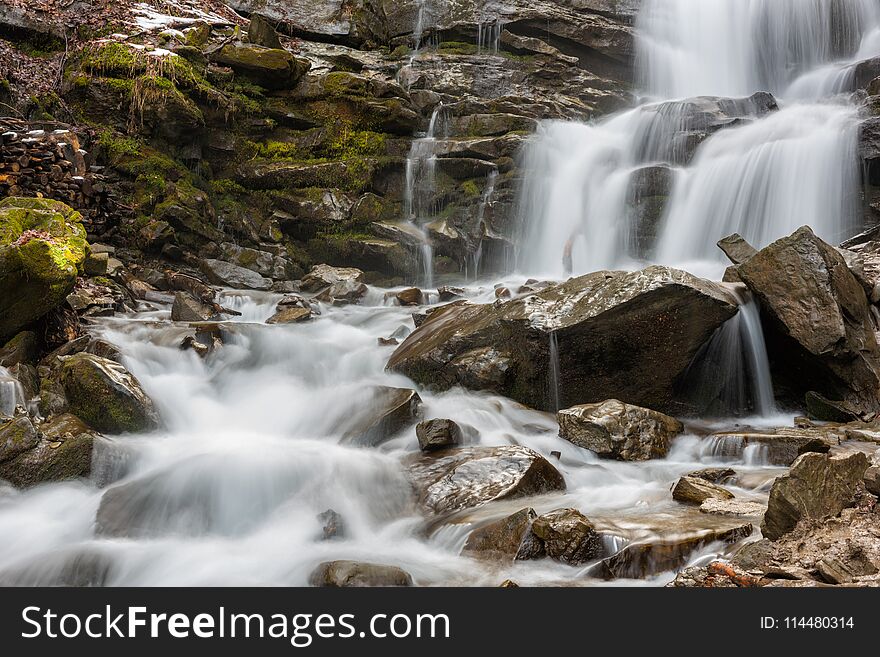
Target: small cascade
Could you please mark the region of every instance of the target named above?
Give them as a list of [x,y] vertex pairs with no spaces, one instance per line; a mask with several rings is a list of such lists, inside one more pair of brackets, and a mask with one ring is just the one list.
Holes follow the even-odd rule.
[[484,54],[497,55],[499,51],[501,36],[505,24],[498,18],[492,18],[485,21],[482,21],[477,24],[477,54]]
[[13,417],[17,406],[26,406],[26,400],[23,388],[17,379],[12,376],[8,370],[0,365],[0,417]]
[[552,407],[557,413],[560,409],[560,365],[558,341],[556,332],[552,331],[549,337],[549,384]]
[[754,415],[765,417],[772,416],[777,412],[767,351],[757,303],[744,285],[731,286],[740,303],[738,313],[719,328],[697,356],[686,375],[682,392],[698,409],[704,409],[707,414],[715,417]]
[[483,253],[483,239],[488,233],[488,227],[485,221],[485,217],[486,209],[491,205],[495,191],[498,175],[497,169],[494,169],[488,174],[486,184],[483,190],[477,212],[474,230],[477,240],[476,247],[470,257],[465,263],[465,277],[468,279],[477,279],[480,274],[480,269]]
[[422,284],[427,287],[433,287],[433,249],[425,226],[437,212],[434,198],[436,189],[435,184],[435,174],[438,138],[445,139],[448,135],[448,122],[443,104],[441,103],[433,110],[428,129],[424,136],[413,140],[405,165],[404,219],[421,238],[420,252],[423,274]]

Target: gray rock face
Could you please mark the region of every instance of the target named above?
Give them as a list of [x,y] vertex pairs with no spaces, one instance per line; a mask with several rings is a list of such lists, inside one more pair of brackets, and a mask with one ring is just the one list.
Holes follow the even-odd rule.
[[497,306],[457,303],[438,308],[394,351],[387,368],[407,375],[422,384],[442,390],[456,385],[499,393],[533,407],[554,410],[554,396],[551,390],[550,333],[556,333],[559,362],[559,401],[563,407],[615,398],[668,413],[686,410],[675,400],[674,387],[706,340],[737,311],[736,301],[720,286],[677,270],[656,266],[634,273],[596,272]]
[[608,400],[597,404],[583,405],[560,411],[557,416],[560,428],[559,435],[575,445],[594,451],[601,457],[629,461],[645,460],[664,457],[668,452],[672,438],[681,433],[684,427],[678,420],[658,412],[612,400]]
[[302,278],[301,283],[301,289],[305,292],[318,292],[330,287],[336,283],[347,282],[363,283],[364,279],[364,273],[360,270],[355,268],[335,267],[323,264],[313,266],[307,275]]
[[212,306],[202,302],[186,292],[177,292],[174,296],[174,301],[172,306],[171,315],[172,321],[193,322],[206,321],[218,318]]
[[445,513],[478,506],[495,500],[517,498],[564,490],[565,484],[563,477],[547,460],[532,450],[521,446],[501,446],[497,447],[470,447],[447,450],[434,454],[413,456],[406,460],[410,476],[422,506],[433,513]]
[[738,234],[735,233],[718,241],[718,246],[727,256],[734,265],[739,265],[746,261],[756,254],[757,250]]
[[[361,5],[361,2],[351,3],[344,0],[320,0],[316,2],[307,0],[226,0],[228,4],[237,11],[249,14],[258,13],[275,22],[285,31],[295,34],[319,35],[325,37],[343,38],[355,35],[355,27],[352,21],[351,5]],[[259,45],[270,45],[264,42]]]
[[701,504],[709,499],[730,500],[734,498],[734,495],[722,487],[699,478],[685,476],[680,478],[674,487],[672,493],[672,497],[677,501],[692,504]]
[[869,464],[865,454],[858,452],[848,456],[838,457],[813,453],[804,454],[795,461],[789,473],[776,479],[771,490],[768,506],[761,528],[763,535],[770,540],[776,540],[793,530],[801,519],[819,520],[835,516],[852,503],[854,497],[863,486],[863,478]]
[[379,564],[342,560],[321,563],[312,573],[309,578],[310,586],[343,588],[354,587],[407,587],[413,585],[412,577],[406,572],[398,567]]
[[214,259],[203,259],[200,265],[201,270],[213,284],[238,289],[269,290],[272,285],[272,281],[249,269],[220,260]]
[[603,557],[606,553],[601,536],[597,533],[588,518],[575,509],[567,508],[552,511],[537,518],[532,525],[532,533],[542,541],[547,557],[573,565],[579,565]]
[[[866,412],[877,412],[880,408],[880,351],[875,336],[865,291],[850,271],[844,259],[838,251],[815,236],[810,228],[804,227],[763,249],[738,267],[737,271],[759,301],[763,310],[781,335],[788,339],[787,346],[774,349],[791,363],[798,376],[790,382],[804,391],[817,390],[830,399],[846,399]],[[773,348],[774,335],[768,337]]]
[[451,420],[445,419],[432,419],[418,424],[416,430],[419,446],[422,451],[431,451],[455,446],[463,443],[463,438],[461,429],[456,423]]

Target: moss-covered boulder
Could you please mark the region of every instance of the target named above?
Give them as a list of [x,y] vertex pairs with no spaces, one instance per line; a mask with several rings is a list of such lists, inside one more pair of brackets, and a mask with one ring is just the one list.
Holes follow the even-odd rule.
[[310,63],[306,60],[297,58],[285,50],[242,43],[229,43],[212,54],[211,59],[216,63],[231,67],[237,74],[266,89],[278,90],[292,88],[310,68]]
[[64,301],[73,288],[88,251],[88,246],[80,214],[62,202],[47,199],[10,197],[0,201],[0,339],[9,337],[31,322],[41,317]]
[[88,476],[90,474],[95,435],[80,419],[70,414],[64,414],[55,417],[40,426],[41,437],[24,427],[25,422],[30,422],[26,417],[16,421],[29,437],[25,449],[20,450],[11,458],[0,458],[0,479],[5,479],[17,487],[24,488],[51,481],[58,481]]
[[71,411],[97,430],[108,433],[139,432],[153,429],[158,426],[158,418],[151,399],[146,394],[135,377],[117,362],[85,353],[80,353],[66,359],[60,367],[60,380]]

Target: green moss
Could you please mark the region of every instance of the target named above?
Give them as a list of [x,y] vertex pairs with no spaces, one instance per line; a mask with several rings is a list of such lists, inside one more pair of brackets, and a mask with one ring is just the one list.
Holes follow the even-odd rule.
[[332,158],[348,160],[348,159],[384,155],[386,148],[386,138],[384,134],[366,130],[353,130],[345,123],[332,130],[332,137],[325,153]]
[[461,186],[463,191],[466,196],[472,198],[476,198],[481,196],[481,192],[480,188],[477,183],[473,180],[466,180]]
[[113,132],[110,128],[107,128],[100,133],[98,139],[98,143],[107,153],[111,161],[115,161],[125,157],[136,157],[141,155],[142,144],[139,140]]
[[241,185],[230,179],[218,179],[211,182],[210,184],[212,192],[218,195],[242,195],[247,193],[247,190]]
[[411,50],[407,45],[401,45],[396,47],[392,52],[391,50],[390,56],[396,59],[400,59],[406,57],[410,54]]
[[286,142],[270,141],[264,142],[248,142],[247,146],[253,157],[272,160],[299,160],[304,159],[305,154],[303,153],[298,144]]
[[438,47],[438,51],[443,54],[468,55],[473,55],[477,54],[478,49],[475,44],[471,43],[452,41],[441,42]]

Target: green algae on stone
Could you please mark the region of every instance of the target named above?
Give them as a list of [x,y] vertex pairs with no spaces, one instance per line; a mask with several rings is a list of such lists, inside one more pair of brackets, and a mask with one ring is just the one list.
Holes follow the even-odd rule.
[[0,201],[0,305],[0,338],[9,337],[31,322],[41,317],[61,303],[71,291],[82,268],[88,249],[85,231],[81,223],[81,215],[62,202],[47,199],[11,197]]
[[146,394],[135,377],[117,362],[85,353],[79,353],[64,360],[60,372],[60,380],[71,411],[95,429],[108,433],[140,432],[155,429],[158,425],[158,418],[151,399]]

